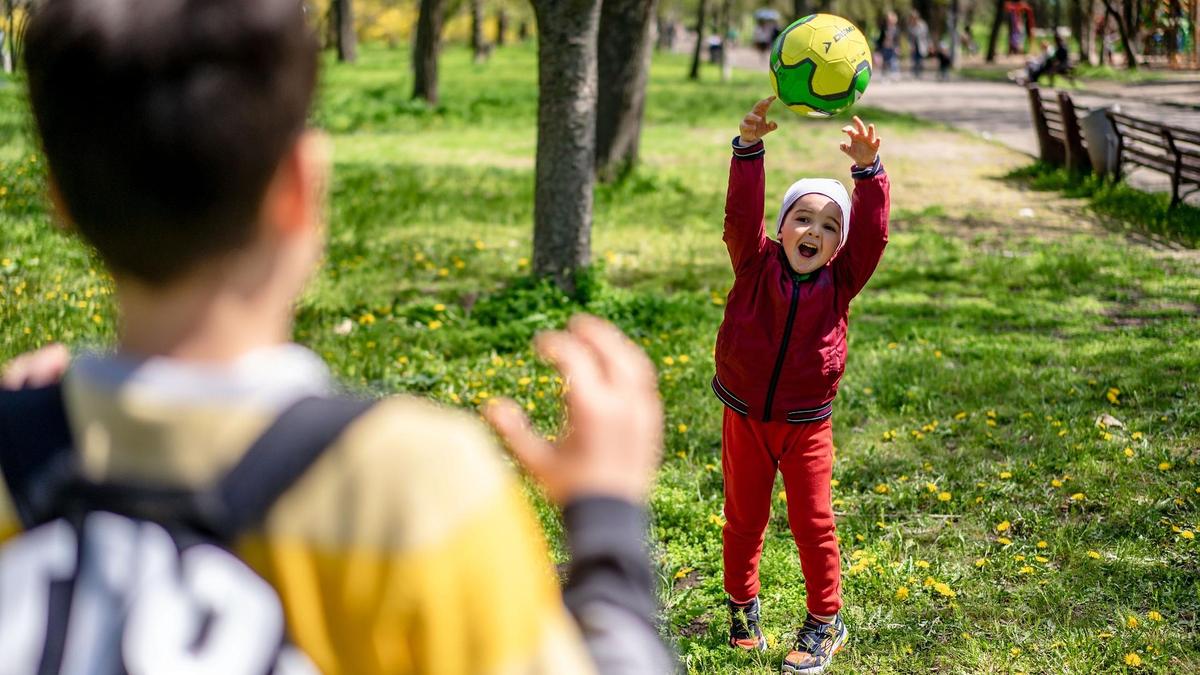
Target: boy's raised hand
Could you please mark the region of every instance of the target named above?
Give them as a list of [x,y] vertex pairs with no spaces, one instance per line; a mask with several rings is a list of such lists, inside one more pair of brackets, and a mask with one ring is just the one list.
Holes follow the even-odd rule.
[[648,357],[613,325],[592,316],[582,315],[572,318],[566,330],[540,334],[535,342],[538,352],[555,366],[564,378],[564,396],[567,419],[563,437],[552,442],[535,433],[520,406],[508,399],[494,400],[484,410],[485,416],[519,461],[556,504],[563,506],[581,497],[615,497],[636,504],[645,504],[661,456],[663,413],[657,386],[657,374]]
[[740,125],[740,145],[747,146],[756,143],[764,136],[777,128],[777,123],[767,121],[767,112],[776,97],[770,96],[757,102],[749,113],[745,116]]
[[858,116],[853,116],[853,125],[848,125],[841,130],[849,136],[849,141],[841,144],[840,149],[855,162],[858,167],[865,168],[873,165],[877,158],[882,139],[876,135],[875,125],[865,125]]

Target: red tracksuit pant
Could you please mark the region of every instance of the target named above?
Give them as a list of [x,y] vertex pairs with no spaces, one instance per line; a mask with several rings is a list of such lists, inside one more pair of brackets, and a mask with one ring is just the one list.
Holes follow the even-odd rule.
[[842,606],[840,588],[840,559],[831,500],[833,449],[831,420],[801,424],[766,422],[749,419],[727,408],[724,412],[722,448],[726,524],[723,529],[724,589],[735,602],[746,602],[758,595],[760,588],[758,570],[769,517],[776,471],[782,472],[786,492],[788,521],[798,549],[807,593],[807,608],[810,613],[825,616],[836,614]]

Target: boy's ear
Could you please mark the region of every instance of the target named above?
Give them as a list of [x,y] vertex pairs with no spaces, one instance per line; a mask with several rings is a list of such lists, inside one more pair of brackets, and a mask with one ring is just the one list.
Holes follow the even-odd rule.
[[282,160],[268,188],[263,205],[264,222],[279,234],[286,235],[321,227],[323,223],[325,195],[328,187],[332,149],[329,139],[322,131],[306,130],[297,140]]

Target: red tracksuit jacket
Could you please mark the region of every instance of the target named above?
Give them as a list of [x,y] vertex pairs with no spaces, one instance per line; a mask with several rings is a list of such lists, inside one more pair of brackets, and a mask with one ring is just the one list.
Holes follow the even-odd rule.
[[803,281],[789,266],[780,243],[766,236],[764,220],[765,177],[762,142],[742,149],[735,141],[727,194],[724,233],[735,275],[715,349],[716,373],[711,385],[718,398],[729,408],[756,421],[801,423],[829,418],[845,364],[847,323],[850,303],[868,281],[881,258],[888,239],[889,182],[880,165],[851,171],[855,179],[847,243],[828,264]]

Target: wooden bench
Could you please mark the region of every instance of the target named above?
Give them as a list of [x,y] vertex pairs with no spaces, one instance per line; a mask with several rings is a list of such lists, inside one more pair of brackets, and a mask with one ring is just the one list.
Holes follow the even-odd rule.
[[1122,168],[1126,163],[1166,174],[1171,179],[1172,195],[1171,207],[1177,206],[1188,194],[1200,191],[1200,131],[1184,129],[1134,117],[1113,111],[1106,111],[1107,116],[1118,134],[1117,180],[1121,178]]
[[1076,106],[1067,92],[1059,91],[1054,99],[1044,98],[1039,87],[1031,83],[1027,87],[1035,131],[1037,135],[1041,160],[1050,165],[1067,167],[1071,170],[1084,173],[1091,171],[1091,165],[1084,139],[1080,129],[1079,116],[1087,113],[1086,109]]

